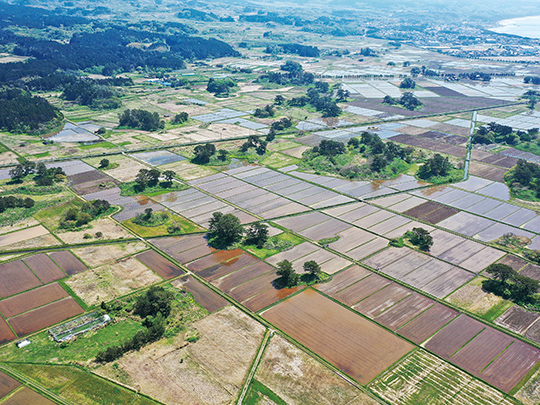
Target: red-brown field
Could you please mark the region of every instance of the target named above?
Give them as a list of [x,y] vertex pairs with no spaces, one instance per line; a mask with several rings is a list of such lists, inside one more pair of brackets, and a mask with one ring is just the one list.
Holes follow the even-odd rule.
[[412,291],[395,283],[391,283],[391,284],[353,306],[354,309],[372,319],[380,314],[380,313],[389,308],[413,292]]
[[26,258],[23,260],[32,270],[44,284],[46,284],[66,277],[66,275],[46,254],[42,253]]
[[437,303],[421,314],[400,328],[397,332],[401,335],[414,342],[420,344],[457,316],[458,312]]
[[4,300],[0,301],[0,311],[6,318],[10,318],[16,315],[49,303],[69,296],[67,292],[58,284],[54,283],[8,298]]
[[246,253],[241,255],[228,261],[222,262],[221,264],[210,267],[198,273],[201,276],[210,281],[224,276],[242,268],[253,264],[259,262],[259,260],[252,256]]
[[[496,263],[505,264],[511,267],[516,271],[517,271],[526,265],[527,265],[528,262],[516,256],[509,254],[508,254]],[[485,274],[483,275],[487,276],[489,275]]]
[[507,169],[502,168],[481,163],[472,161],[470,168],[470,174],[476,176],[480,177],[499,182],[504,182],[503,176]]
[[476,375],[477,375],[492,361],[511,343],[516,340],[509,336],[490,327],[486,327],[481,333],[476,336],[455,354],[451,357],[450,361],[460,367]]
[[0,344],[6,343],[16,338],[16,336],[10,328],[6,321],[1,317],[0,318]]
[[485,328],[485,325],[465,315],[461,315],[444,328],[430,339],[424,347],[447,360],[457,351],[482,330]]
[[309,289],[263,312],[263,317],[296,340],[355,379],[362,384],[366,384],[414,348],[408,343],[371,322],[325,297],[311,289]]
[[0,265],[0,297],[4,298],[30,289],[38,286],[42,284],[39,280],[25,264],[20,260]]
[[231,261],[244,253],[244,251],[240,249],[235,249],[231,250],[221,250],[187,264],[187,267],[191,270],[197,272],[201,271],[209,267],[217,265],[223,262]]
[[42,396],[28,388],[24,387],[8,399],[1,404],[4,405],[55,405],[55,403]]
[[520,341],[515,341],[508,349],[497,358],[480,374],[480,378],[502,390],[508,393],[540,360],[540,350]]
[[181,269],[166,259],[158,253],[153,250],[149,250],[138,255],[134,257],[154,271],[160,276],[166,279],[170,279],[180,275],[184,273]]
[[350,285],[366,277],[373,273],[357,265],[354,265],[339,273],[333,275],[332,280],[326,283],[317,285],[315,288],[329,295],[333,295]]
[[334,298],[349,306],[353,305],[391,283],[391,281],[375,274],[373,274],[365,278],[341,291],[334,295]]
[[226,300],[206,286],[201,283],[191,276],[185,276],[173,282],[174,287],[184,289],[193,295],[195,301],[210,312],[214,312],[230,304]]
[[405,215],[411,216],[418,219],[429,213],[444,207],[443,205],[434,201],[428,201],[412,208],[402,213]]
[[2,399],[21,385],[19,382],[6,374],[2,372],[0,372],[0,399]]
[[249,309],[254,312],[260,311],[260,310],[269,306],[287,297],[303,287],[295,287],[288,289],[287,288],[279,289],[271,288],[262,292],[259,294],[241,303]]
[[18,335],[24,335],[29,334],[67,319],[84,312],[74,299],[70,297],[50,304],[32,311],[21,314],[9,320],[10,324]]
[[70,276],[81,272],[87,270],[87,267],[69,251],[60,251],[51,253],[49,255],[59,267],[63,269]]
[[180,262],[184,264],[192,261],[215,251],[215,249],[208,247],[210,246],[203,245],[187,250],[175,253],[170,255]]
[[402,300],[392,307],[375,318],[376,321],[392,330],[396,330],[431,306],[435,302],[427,298],[416,293],[413,293]]

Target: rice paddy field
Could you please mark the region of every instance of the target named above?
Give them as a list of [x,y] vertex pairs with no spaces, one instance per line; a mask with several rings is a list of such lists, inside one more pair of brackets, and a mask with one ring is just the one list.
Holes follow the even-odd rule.
[[[434,185],[414,177],[419,165],[390,179],[370,181],[302,169],[303,155],[325,139],[345,143],[366,131],[428,157],[438,152],[460,166],[466,157],[472,110],[479,110],[477,126],[493,122],[525,131],[540,126],[540,113],[517,103],[526,86],[516,76],[498,77],[487,83],[451,82],[420,76],[413,92],[424,105],[415,111],[380,103],[384,96],[401,97],[400,66],[375,57],[371,68],[344,54],[337,62],[324,55],[313,63],[288,54],[324,81],[350,91],[339,118],[324,118],[312,108],[276,106],[276,117],[257,118],[252,111],[272,103],[278,94],[288,98],[303,96],[305,89],[252,82],[262,70],[278,71],[281,61],[264,57],[261,50],[246,48],[247,58],[223,58],[190,68],[190,88],[170,88],[151,83],[139,73],[122,98],[125,108],[146,108],[166,120],[163,131],[117,128],[119,110],[100,111],[64,103],[57,95],[50,95],[69,121],[48,146],[28,135],[0,135],[0,194],[10,193],[9,170],[22,157],[64,169],[66,177],[56,198],[35,194],[50,204],[24,217],[1,223],[0,234],[0,405],[69,403],[86,404],[231,404],[242,398],[245,404],[467,404],[528,405],[540,402],[540,314],[483,288],[491,276],[484,270],[492,264],[506,264],[523,276],[540,281],[540,266],[524,256],[524,248],[540,250],[539,205],[514,198],[503,177],[521,158],[540,163],[536,154],[513,147],[473,147],[468,177],[452,184]],[[48,330],[92,311],[104,312],[154,286],[163,286],[190,309],[163,338],[104,365],[93,361],[98,351],[144,330],[130,308],[110,323],[60,345],[49,339]],[[240,242],[223,251],[210,246],[207,235],[214,212],[235,215],[246,231],[253,223],[268,223],[275,245],[256,246]],[[67,210],[97,199],[107,200],[116,209],[77,230],[62,229],[60,222]],[[278,267],[286,259],[297,274],[304,276],[304,263],[314,261],[321,267],[318,277],[290,288],[280,288]],[[206,81],[218,73],[219,65],[227,67],[227,74],[241,79],[234,97],[216,98],[205,90]],[[174,172],[174,187],[137,191],[133,186],[140,169]],[[288,116],[293,122],[261,151],[238,151],[248,136],[266,137],[274,121]],[[403,237],[418,226],[429,232],[434,244],[424,252]],[[155,226],[141,226],[135,218],[148,209],[169,214],[169,221]],[[194,159],[197,145],[211,142],[223,157],[204,164]],[[417,53],[406,45],[395,51],[403,61],[437,56],[430,51]],[[502,245],[501,238],[510,234],[519,237],[520,246]],[[81,144],[99,137],[92,132],[106,126],[103,143]],[[190,113],[184,124],[171,123],[178,112]],[[385,43],[364,39],[360,43],[383,50]],[[256,24],[244,36],[263,35],[264,29]],[[352,47],[345,39],[334,39],[329,46]],[[168,231],[172,221],[181,224],[181,230]],[[20,349],[14,343],[25,339],[31,343]]]

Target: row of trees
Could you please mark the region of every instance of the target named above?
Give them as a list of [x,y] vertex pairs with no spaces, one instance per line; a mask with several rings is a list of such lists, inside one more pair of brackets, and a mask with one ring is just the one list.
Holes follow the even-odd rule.
[[8,209],[15,208],[26,208],[28,209],[33,207],[35,203],[34,199],[28,198],[20,198],[13,196],[8,196],[4,197],[0,197],[0,213],[2,213]]
[[485,144],[500,143],[510,145],[516,145],[522,142],[528,142],[538,137],[539,129],[537,128],[532,128],[527,131],[520,130],[516,132],[510,126],[499,124],[495,122],[492,122],[479,128],[474,135],[471,142],[478,144]]
[[56,182],[64,180],[66,176],[64,170],[60,167],[55,167],[47,168],[44,163],[37,163],[25,160],[9,171],[9,174],[12,182],[19,183],[23,181],[26,176],[34,174],[34,178],[33,179],[38,186],[51,186]]

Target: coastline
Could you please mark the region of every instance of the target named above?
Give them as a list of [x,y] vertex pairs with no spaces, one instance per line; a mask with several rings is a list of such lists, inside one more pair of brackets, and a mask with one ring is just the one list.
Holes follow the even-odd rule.
[[489,30],[501,34],[517,35],[517,36],[536,39],[540,39],[540,15],[535,16],[531,16],[502,20],[498,22],[496,26],[487,29]]

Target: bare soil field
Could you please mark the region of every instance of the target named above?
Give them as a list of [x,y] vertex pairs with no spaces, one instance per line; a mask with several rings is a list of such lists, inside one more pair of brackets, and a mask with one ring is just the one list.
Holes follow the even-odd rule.
[[63,244],[56,238],[50,234],[44,234],[46,235],[39,236],[14,243],[7,245],[2,246],[3,251],[7,251],[21,249],[26,249],[39,248],[53,246],[57,246]]
[[248,267],[261,262],[251,255],[245,253],[228,261],[222,262],[221,264],[209,267],[204,270],[199,272],[199,275],[210,281],[217,279],[237,271],[238,270],[247,266]]
[[[142,388],[142,392],[164,403],[184,405],[196,405],[203,404],[214,405],[229,404],[234,402],[241,389],[254,357],[262,340],[264,329],[260,324],[245,315],[237,309],[229,306],[193,324],[193,328],[201,335],[197,342],[186,344],[182,335],[170,340],[165,339],[123,357],[117,361],[120,369],[127,376],[123,382],[134,388]],[[107,375],[115,375],[115,371],[110,365],[97,370]]]
[[16,315],[55,301],[70,296],[58,283],[54,283],[41,287],[37,288],[27,292],[0,301],[0,311],[6,318],[10,318]]
[[332,297],[342,302],[346,305],[351,306],[355,304],[391,283],[391,281],[376,274],[371,274],[371,275],[344,289]]
[[255,278],[237,286],[230,291],[229,295],[237,301],[242,302],[262,292],[272,288],[273,290],[273,281],[278,277],[274,270],[273,272],[267,273],[259,277]]
[[38,277],[44,284],[64,278],[68,276],[44,253],[25,258],[24,261]]
[[371,272],[357,265],[353,265],[345,270],[333,275],[332,280],[326,283],[317,285],[315,288],[322,292],[329,295],[333,295],[337,293],[352,284],[366,277],[371,274]]
[[426,349],[431,351],[447,360],[464,345],[486,327],[485,325],[465,315],[461,315],[431,338],[425,345]]
[[66,283],[83,301],[89,305],[96,305],[103,301],[106,302],[140,289],[162,281],[162,279],[142,263],[132,257],[121,259],[73,276]]
[[[313,290],[309,289],[277,305],[262,313],[263,317],[275,325],[293,338],[354,378],[362,384],[366,384],[400,358],[413,349],[411,345],[381,328],[375,324],[357,315]],[[325,333],[321,334],[322,329]]]
[[50,258],[70,276],[87,270],[87,267],[77,258],[69,251],[57,251],[49,254]]
[[434,304],[435,302],[417,293],[413,293],[376,317],[375,316],[375,321],[383,325],[392,330],[396,330],[423,312]]
[[96,232],[101,232],[102,236],[98,240],[114,240],[124,238],[133,238],[133,235],[127,231],[125,229],[109,218],[100,218],[90,223],[91,227],[90,229],[85,229],[78,231],[59,232],[55,234],[66,244],[75,244],[89,242],[84,237],[85,234],[95,235]]
[[0,344],[6,343],[16,338],[16,336],[10,328],[6,321],[1,317],[0,318]]
[[497,263],[509,265],[511,267],[516,271],[518,271],[528,263],[528,262],[516,256],[509,254],[508,254],[497,262]]
[[0,236],[0,246],[3,246],[8,251],[8,246],[10,247],[24,241],[42,236],[49,234],[48,230],[40,225],[39,226],[28,228],[7,234]]
[[504,327],[516,333],[520,334],[524,334],[531,326],[537,322],[540,317],[538,313],[529,311],[516,305],[514,305],[503,314],[494,321],[495,323]]
[[403,326],[396,331],[401,335],[418,344],[423,342],[452,320],[458,315],[458,312],[437,303]]
[[195,300],[203,307],[210,312],[214,312],[230,304],[229,302],[191,276],[186,276],[172,281],[172,285],[176,288],[184,290],[192,294]]
[[395,283],[391,283],[377,292],[353,306],[354,309],[372,319],[387,309],[391,307],[412,293],[412,291]]
[[262,292],[242,302],[242,304],[252,311],[255,312],[259,311],[287,297],[297,291],[304,287],[300,286],[296,286],[298,287],[277,289],[273,287]]
[[38,286],[42,284],[39,280],[25,264],[20,260],[11,262],[0,265],[0,297],[4,298],[30,289]]
[[379,403],[369,396],[340,378],[330,370],[308,355],[279,336],[275,335],[271,340],[256,373],[255,378],[273,391],[288,404],[295,405],[306,405],[315,403],[329,405],[339,404],[356,405],[375,405]]
[[217,251],[209,255],[188,264],[187,263],[187,267],[192,271],[199,272],[209,267],[213,266],[218,265],[223,262],[227,262],[233,264],[235,259],[241,255],[245,254],[243,250],[239,249],[232,249],[234,250]]
[[10,325],[19,336],[29,334],[67,319],[84,312],[74,299],[70,297],[59,301],[54,302],[45,306],[15,317],[9,320]]
[[8,375],[2,372],[0,372],[0,399],[2,399],[21,385],[19,382]]
[[40,225],[39,221],[31,217],[30,218],[26,218],[13,224],[14,225],[8,225],[0,227],[0,235],[7,233],[8,233]]
[[35,405],[55,405],[55,403],[42,396],[28,388],[24,387],[11,396],[2,403],[4,405],[26,405],[30,404]]
[[136,253],[147,248],[146,244],[143,242],[131,242],[127,243],[122,243],[99,246],[94,246],[72,249],[73,253],[77,255],[88,267],[93,268],[107,263]]
[[504,182],[503,176],[507,169],[489,165],[473,161],[470,167],[470,174],[476,176],[480,177],[499,182]]
[[257,262],[249,266],[243,268],[227,275],[219,279],[212,281],[212,283],[224,292],[228,292],[237,286],[243,283],[265,274],[272,272],[274,272],[274,268],[271,266],[263,262]]
[[148,267],[154,271],[160,276],[166,279],[170,279],[184,273],[180,268],[175,265],[153,250],[149,250],[138,255],[134,257]]

